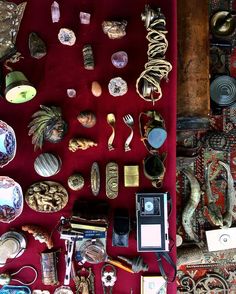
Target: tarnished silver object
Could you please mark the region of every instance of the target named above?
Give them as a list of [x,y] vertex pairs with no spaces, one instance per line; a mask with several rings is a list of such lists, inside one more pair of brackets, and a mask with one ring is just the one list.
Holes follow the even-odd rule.
[[145,24],[146,29],[147,28],[148,28],[150,24],[154,19],[158,18],[160,13],[161,13],[161,9],[159,8],[158,7],[156,11],[153,9],[149,7],[151,6],[147,5],[145,6],[145,10],[141,15],[142,22],[143,20]]
[[118,196],[119,178],[118,168],[118,164],[114,162],[109,162],[106,166],[106,194],[108,198],[113,199],[117,197]]
[[8,258],[13,259],[22,255],[24,252],[26,248],[26,240],[23,234],[20,233],[15,231],[9,231],[5,233],[0,237],[0,267],[3,267],[6,263]]
[[126,152],[131,150],[130,146],[129,146],[132,140],[133,136],[133,129],[134,121],[133,117],[129,114],[128,114],[123,117],[123,119],[124,123],[129,127],[131,131],[130,130],[130,135],[128,137],[125,142],[125,150]]
[[190,183],[191,189],[191,194],[186,206],[185,207],[182,214],[182,224],[186,233],[191,240],[199,241],[198,240],[198,236],[197,238],[195,231],[194,233],[192,221],[193,215],[200,201],[201,195],[201,191],[200,186],[198,181],[191,170],[187,169],[183,169],[182,172],[185,174],[188,179]]
[[95,162],[92,164],[91,171],[91,189],[94,196],[97,196],[99,194],[100,188],[100,174],[99,167],[97,162]]
[[94,57],[92,47],[90,44],[86,44],[85,46],[84,44],[83,51],[83,56],[84,64],[84,68],[88,70],[93,70],[94,68]]

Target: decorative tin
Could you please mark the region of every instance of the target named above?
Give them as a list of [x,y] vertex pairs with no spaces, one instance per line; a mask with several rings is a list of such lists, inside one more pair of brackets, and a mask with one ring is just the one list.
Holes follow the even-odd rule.
[[5,122],[0,120],[0,168],[4,167],[6,165],[10,162],[12,161],[15,156],[16,152],[16,139],[14,130],[6,123]]
[[52,176],[56,174],[60,171],[61,165],[61,159],[57,156],[54,155],[50,153],[42,153],[35,159],[34,166],[35,171],[41,176],[44,177],[48,177]]
[[42,283],[45,285],[57,285],[59,284],[57,272],[57,256],[58,252],[56,251],[52,252],[42,252],[41,255],[41,259],[42,277]]

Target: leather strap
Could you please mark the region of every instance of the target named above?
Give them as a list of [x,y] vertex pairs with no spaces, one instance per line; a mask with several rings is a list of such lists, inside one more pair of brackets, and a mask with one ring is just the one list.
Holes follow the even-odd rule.
[[[162,276],[166,281],[170,283],[175,281],[177,272],[176,264],[173,261],[168,252],[155,252],[156,258],[157,256],[157,261],[160,272]],[[169,278],[165,271],[163,267],[162,260],[162,259],[166,259],[165,260],[174,270],[174,274],[172,278]]]

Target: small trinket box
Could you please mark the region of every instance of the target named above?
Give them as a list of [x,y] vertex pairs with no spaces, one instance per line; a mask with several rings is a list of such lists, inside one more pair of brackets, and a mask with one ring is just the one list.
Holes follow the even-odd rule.
[[50,153],[42,153],[35,159],[34,166],[36,173],[43,177],[48,177],[52,176],[56,174],[60,171],[61,165],[61,159],[57,156],[54,155]]
[[124,186],[127,187],[139,187],[139,167],[138,165],[130,166],[125,165],[124,168]]

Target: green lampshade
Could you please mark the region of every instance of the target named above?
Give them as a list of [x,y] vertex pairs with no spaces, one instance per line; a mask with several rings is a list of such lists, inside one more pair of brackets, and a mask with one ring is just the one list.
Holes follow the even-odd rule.
[[5,94],[6,100],[12,103],[23,103],[28,101],[34,98],[37,92],[35,88],[30,84],[28,80],[22,72],[18,71],[12,71],[6,75],[6,87]]

